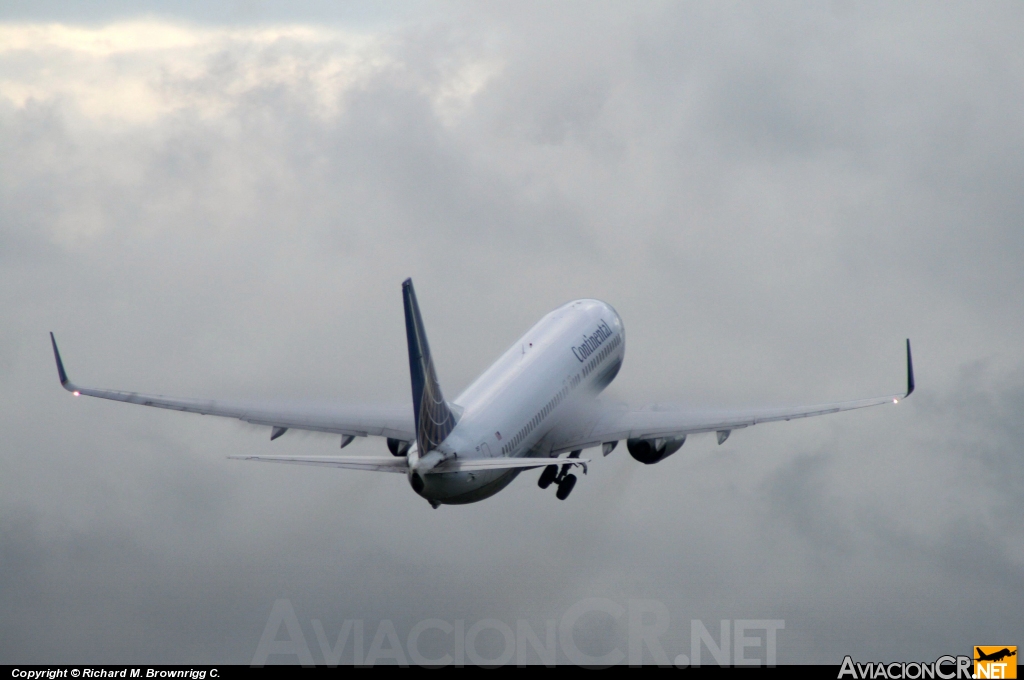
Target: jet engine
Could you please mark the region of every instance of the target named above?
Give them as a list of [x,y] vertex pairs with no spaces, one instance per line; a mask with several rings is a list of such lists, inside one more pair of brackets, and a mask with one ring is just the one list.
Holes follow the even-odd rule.
[[657,463],[680,449],[686,440],[686,435],[679,437],[673,437],[649,439],[633,438],[627,440],[627,447],[630,454],[635,460],[648,465]]
[[399,457],[407,455],[411,445],[411,442],[388,437],[387,440],[387,445],[390,452],[395,456]]

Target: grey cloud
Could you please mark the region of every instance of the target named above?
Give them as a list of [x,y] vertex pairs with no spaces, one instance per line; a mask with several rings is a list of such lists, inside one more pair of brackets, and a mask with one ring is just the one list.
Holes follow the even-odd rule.
[[[401,637],[421,618],[529,620],[537,631],[585,597],[660,599],[674,617],[666,650],[689,653],[689,619],[785,618],[779,661],[835,663],[846,653],[874,659],[928,659],[1015,634],[1021,579],[1021,262],[1019,9],[1009,4],[940,13],[929,6],[843,5],[586,7],[457,4],[383,28],[385,65],[338,94],[336,113],[316,111],[316,69],[351,45],[282,40],[264,47],[229,45],[192,71],[156,70],[150,83],[182,107],[143,123],[97,118],[71,94],[19,106],[0,92],[0,421],[4,435],[0,489],[0,600],[5,662],[249,662],[275,598],[289,597],[318,661],[312,618],[336,633],[345,619],[394,620]],[[727,405],[854,398],[901,388],[903,337],[914,340],[919,392],[900,406],[738,431],[722,447],[698,437],[658,467],[637,466],[622,448],[595,464],[565,504],[539,491],[528,473],[485,504],[432,511],[398,479],[234,463],[226,454],[332,452],[335,439],[288,435],[270,445],[266,432],[217,421],[68,397],[58,388],[45,332],[55,330],[71,374],[81,383],[185,395],[402,401],[409,399],[398,282],[414,276],[445,390],[457,392],[544,312],[572,297],[601,297],[617,308],[627,324],[627,361],[608,398]],[[436,98],[461,65],[486,62],[495,73],[459,110],[446,114]],[[622,627],[595,615],[578,626],[580,646],[593,653],[624,641]],[[239,85],[250,64],[297,69],[295,78]],[[37,67],[0,55],[4,75]],[[216,114],[197,101],[234,90]],[[353,450],[379,453],[381,442],[360,441]]]

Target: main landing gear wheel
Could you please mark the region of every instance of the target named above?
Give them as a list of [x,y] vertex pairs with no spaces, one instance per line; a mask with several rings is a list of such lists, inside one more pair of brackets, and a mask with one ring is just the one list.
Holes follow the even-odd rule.
[[569,495],[574,487],[577,480],[576,476],[572,474],[566,474],[558,485],[556,496],[559,500],[565,500]]
[[538,480],[538,485],[541,489],[545,489],[553,482],[554,482],[558,473],[558,466],[554,465],[550,465],[545,467]]

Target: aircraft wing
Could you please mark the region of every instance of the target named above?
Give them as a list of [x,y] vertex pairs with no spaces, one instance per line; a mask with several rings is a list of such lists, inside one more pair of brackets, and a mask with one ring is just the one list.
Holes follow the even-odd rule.
[[[729,411],[697,412],[680,407],[658,406],[656,410],[647,409],[629,410],[606,409],[600,413],[593,428],[584,436],[569,440],[559,438],[552,441],[552,454],[597,446],[603,443],[634,438],[649,439],[676,437],[691,434],[710,432],[726,433],[749,426],[769,422],[809,417],[885,404],[893,404],[905,395],[899,395],[854,401],[795,407]],[[723,433],[721,440],[729,435]]]
[[565,434],[555,433],[551,440],[551,454],[598,446],[605,442],[613,442],[631,438],[652,439],[675,437],[698,433],[718,432],[719,443],[723,443],[731,431],[762,423],[810,417],[886,404],[895,404],[912,393],[915,387],[909,339],[907,345],[907,389],[904,393],[859,400],[800,406],[737,410],[695,411],[678,406],[666,405],[650,406],[638,409],[607,407],[592,415],[587,427],[575,430],[567,429]]
[[390,437],[407,441],[416,440],[411,407],[404,406],[275,404],[249,401],[215,400],[172,397],[117,390],[80,387],[72,383],[68,378],[52,332],[51,339],[61,385],[74,394],[180,411],[231,418],[254,424],[275,427],[275,434],[283,434],[283,429],[297,429],[353,436],[375,436]]

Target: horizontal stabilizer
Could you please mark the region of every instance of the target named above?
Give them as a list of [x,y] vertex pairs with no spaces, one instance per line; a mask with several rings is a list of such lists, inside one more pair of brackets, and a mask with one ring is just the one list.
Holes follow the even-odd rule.
[[373,471],[379,471],[405,473],[409,470],[405,456],[400,458],[391,456],[384,457],[362,456],[296,456],[234,455],[228,459],[297,464],[302,465],[321,466]]
[[[235,455],[227,457],[236,460],[283,463],[388,472],[406,473],[409,469],[406,457],[342,456],[277,456],[255,455]],[[423,473],[430,474],[511,469],[525,469],[541,467],[553,464],[568,464],[585,466],[589,459],[545,458],[496,458],[488,459],[449,460]]]

